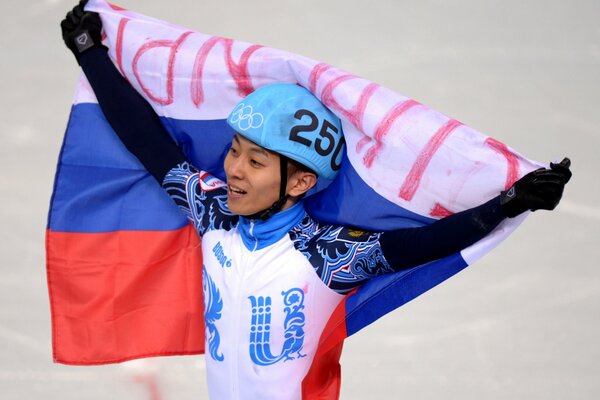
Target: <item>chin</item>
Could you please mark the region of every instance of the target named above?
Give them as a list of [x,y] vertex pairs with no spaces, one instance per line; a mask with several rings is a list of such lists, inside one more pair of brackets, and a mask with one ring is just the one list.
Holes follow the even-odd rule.
[[246,216],[251,215],[259,211],[260,210],[252,211],[254,210],[249,210],[245,207],[233,204],[233,205],[229,204],[229,210],[234,214],[242,216]]
[[243,210],[242,210],[234,205],[229,204],[228,207],[231,213],[238,215],[243,215]]

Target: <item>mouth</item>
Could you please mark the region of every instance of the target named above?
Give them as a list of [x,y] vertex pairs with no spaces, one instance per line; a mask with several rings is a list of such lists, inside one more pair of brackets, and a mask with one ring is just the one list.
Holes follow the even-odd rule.
[[238,198],[242,196],[247,193],[246,191],[242,190],[242,189],[232,185],[227,185],[228,191],[229,196],[233,198]]

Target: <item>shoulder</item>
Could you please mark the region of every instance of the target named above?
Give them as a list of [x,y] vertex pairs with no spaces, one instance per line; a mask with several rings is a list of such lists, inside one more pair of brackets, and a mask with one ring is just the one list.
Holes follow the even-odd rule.
[[202,236],[207,230],[220,229],[230,229],[237,224],[238,216],[231,213],[228,207],[226,183],[205,171],[199,170],[187,162],[184,162],[171,169],[164,178],[162,185],[170,195],[194,223],[198,231]]
[[322,281],[333,290],[341,294],[347,293],[365,281],[390,270],[389,266],[383,257],[379,241],[380,233],[361,230],[356,228],[335,225],[321,224],[307,216],[290,231],[290,236],[295,248],[307,258]]
[[298,224],[290,230],[290,236],[296,247],[315,246],[317,244],[322,247],[343,243],[348,244],[377,242],[381,233],[362,230],[354,227],[319,223],[307,214]]
[[175,185],[184,183],[185,184],[190,183],[194,186],[197,186],[201,190],[206,192],[226,188],[226,183],[207,172],[198,169],[188,162],[183,162],[171,169],[166,175],[163,181],[163,186]]
[[226,183],[216,177],[205,171],[199,170],[188,162],[184,162],[169,170],[163,181],[162,186],[167,189],[176,188],[182,188],[189,193],[198,193],[202,192],[206,193],[213,192],[221,192],[226,193]]

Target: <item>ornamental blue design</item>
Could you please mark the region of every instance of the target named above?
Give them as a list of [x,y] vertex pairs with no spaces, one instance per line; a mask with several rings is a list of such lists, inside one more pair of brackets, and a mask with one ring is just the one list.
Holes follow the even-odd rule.
[[234,214],[229,210],[227,202],[227,194],[224,189],[217,194],[216,191],[212,196],[209,208],[208,221],[206,230],[211,230],[222,229],[229,230],[238,223],[239,216]]
[[229,230],[233,224],[237,223],[238,216],[234,215],[229,209],[227,203],[227,194],[224,189],[220,189],[208,191],[201,190],[199,175],[194,173],[186,183],[186,189],[187,195],[190,200],[190,208],[195,226],[197,231],[202,235],[208,231],[213,230],[222,229]]
[[191,214],[191,218],[197,231],[201,234],[205,233],[206,230],[203,225],[203,218],[206,214],[205,206],[207,198],[205,192],[198,190],[199,186],[198,174],[194,174],[185,182],[185,190],[187,194]]
[[223,183],[216,178],[204,173],[200,178],[198,170],[188,163],[185,162],[170,170],[164,179],[163,186],[186,217],[192,221],[196,230],[201,236],[211,230],[221,229],[228,230],[237,225],[239,217],[230,211],[227,204],[227,192]]
[[284,322],[284,342],[281,351],[278,355],[273,355],[270,341],[272,305],[272,301],[270,296],[249,297],[252,307],[252,314],[249,352],[253,362],[258,365],[265,366],[274,364],[282,360],[286,361],[304,357],[307,355],[301,353],[305,336],[304,327],[305,323],[304,306],[304,293],[302,289],[298,288],[293,288],[282,292],[284,306],[284,311],[286,315]]
[[368,232],[346,227],[330,225],[321,225],[307,215],[290,233],[290,237],[296,249],[302,253],[312,264],[321,280],[329,287],[339,293],[345,294],[366,281],[382,274],[394,272],[385,259],[379,244],[379,233]]
[[209,353],[214,360],[219,361],[224,361],[224,355],[219,353],[220,337],[219,332],[216,326],[215,322],[220,319],[223,307],[223,302],[219,291],[214,282],[203,265],[203,283],[204,305],[204,313],[206,333],[206,339],[208,343]]
[[195,222],[194,215],[203,214],[204,210],[192,210],[188,201],[188,188],[186,185],[189,177],[197,172],[195,168],[185,161],[169,171],[165,177],[162,184],[167,191],[169,195],[174,201],[187,218]]

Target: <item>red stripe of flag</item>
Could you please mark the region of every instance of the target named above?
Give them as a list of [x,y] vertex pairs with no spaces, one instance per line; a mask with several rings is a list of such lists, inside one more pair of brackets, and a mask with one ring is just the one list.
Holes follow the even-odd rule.
[[200,241],[192,225],[172,231],[120,231],[105,233],[75,233],[47,231],[46,241],[47,253],[47,275],[51,304],[54,360],[61,363],[82,365],[114,363],[142,357],[202,353],[204,345],[204,328],[202,294]]

